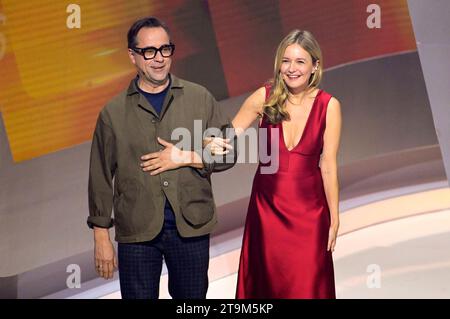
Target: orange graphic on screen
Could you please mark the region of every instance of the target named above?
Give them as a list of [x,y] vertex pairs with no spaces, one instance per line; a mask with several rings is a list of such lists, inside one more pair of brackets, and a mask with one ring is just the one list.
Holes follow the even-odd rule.
[[381,8],[382,29],[370,30],[365,26],[367,15],[366,8],[372,1],[319,0],[314,2],[293,0],[223,1],[174,0],[168,1],[83,0],[74,2],[79,6],[81,27],[70,29],[66,23],[71,13],[66,10],[71,1],[39,0],[0,0],[0,109],[13,159],[19,162],[68,148],[90,140],[99,111],[110,99],[124,89],[135,75],[135,70],[127,56],[126,32],[134,21],[145,16],[158,16],[170,26],[177,48],[174,58],[173,73],[206,86],[220,99],[246,93],[255,89],[271,77],[274,53],[281,38],[293,28],[308,29],[316,35],[322,48],[325,68],[377,56],[416,49],[407,6],[406,0],[377,0]]
[[42,155],[81,143],[89,140],[99,111],[109,99],[120,91],[134,74],[134,70],[127,57],[125,35],[137,12],[138,8],[123,1],[78,1],[81,11],[81,29],[69,29],[66,24],[67,17],[71,14],[65,11],[70,2],[62,1],[23,1],[7,0],[1,2],[1,12],[7,18],[1,29],[6,38],[6,51],[0,63],[1,74],[0,81],[0,103],[11,151],[16,162]]

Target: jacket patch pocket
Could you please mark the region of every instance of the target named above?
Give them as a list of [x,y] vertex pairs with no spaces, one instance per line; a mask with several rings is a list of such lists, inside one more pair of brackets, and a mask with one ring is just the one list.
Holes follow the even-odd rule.
[[210,185],[207,180],[202,181],[200,180],[187,184],[181,185],[179,192],[180,192],[180,210],[185,220],[192,226],[201,226],[210,221],[213,217],[215,208],[212,190]]

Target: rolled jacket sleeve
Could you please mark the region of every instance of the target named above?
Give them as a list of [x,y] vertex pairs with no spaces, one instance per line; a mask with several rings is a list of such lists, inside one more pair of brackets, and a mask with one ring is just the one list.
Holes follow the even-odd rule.
[[115,140],[113,131],[110,124],[108,124],[107,118],[103,110],[99,115],[94,133],[91,148],[89,174],[88,194],[89,210],[89,215],[87,221],[88,226],[92,228],[95,226],[105,228],[109,228],[113,226],[112,212],[113,200],[113,179],[116,168],[116,161]]

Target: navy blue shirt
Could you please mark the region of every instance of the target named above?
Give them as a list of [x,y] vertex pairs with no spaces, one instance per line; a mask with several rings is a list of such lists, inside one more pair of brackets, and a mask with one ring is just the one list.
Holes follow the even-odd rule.
[[[170,87],[171,81],[169,77],[169,85],[164,90],[160,92],[155,94],[146,92],[139,88],[138,83],[138,79],[136,79],[136,86],[141,94],[146,97],[148,101],[153,107],[160,116],[165,98]],[[165,201],[164,215],[165,217],[165,226],[171,226],[175,227],[175,220],[174,213],[169,201],[166,196]]]

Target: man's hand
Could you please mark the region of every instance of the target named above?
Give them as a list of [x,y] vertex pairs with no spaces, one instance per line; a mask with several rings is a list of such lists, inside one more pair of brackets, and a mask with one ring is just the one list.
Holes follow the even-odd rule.
[[141,157],[142,162],[140,166],[141,166],[143,171],[151,171],[149,175],[156,175],[164,171],[176,169],[180,167],[189,165],[191,161],[191,152],[186,152],[181,150],[175,146],[171,143],[164,140],[158,137],[158,142],[166,148],[158,152],[150,153],[145,155]]
[[95,245],[94,249],[95,253],[95,264],[96,270],[100,277],[107,279],[113,278],[114,271],[117,267],[117,262],[113,245],[109,237],[108,229],[94,227],[94,233]]

